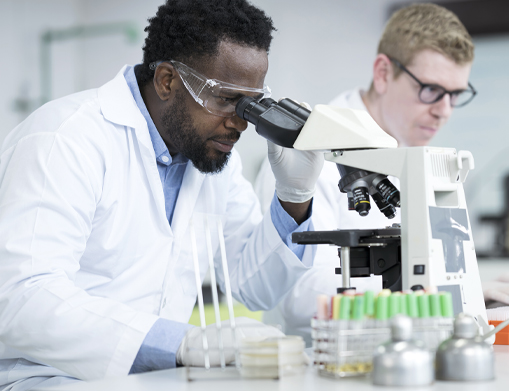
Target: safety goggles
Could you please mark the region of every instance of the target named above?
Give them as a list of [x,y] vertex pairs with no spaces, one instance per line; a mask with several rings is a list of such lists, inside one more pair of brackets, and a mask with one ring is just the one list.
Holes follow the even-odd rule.
[[468,89],[462,89],[450,91],[439,85],[433,84],[427,84],[422,82],[397,60],[390,58],[391,61],[399,68],[406,73],[419,84],[420,88],[418,96],[419,96],[420,101],[426,104],[432,104],[439,101],[447,94],[450,96],[450,101],[451,107],[462,107],[469,103],[475,96],[477,92],[473,86],[468,82]]
[[235,108],[238,101],[244,96],[249,96],[258,101],[271,96],[271,91],[269,87],[264,85],[263,89],[246,87],[233,84],[214,79],[209,79],[183,63],[173,60],[155,62],[150,64],[150,68],[155,70],[162,62],[167,62],[171,63],[178,73],[185,86],[195,101],[211,113],[218,116],[231,117],[236,115]]

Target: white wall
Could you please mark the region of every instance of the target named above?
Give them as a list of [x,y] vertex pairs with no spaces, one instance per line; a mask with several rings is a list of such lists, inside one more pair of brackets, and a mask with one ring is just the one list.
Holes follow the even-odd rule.
[[[39,97],[39,36],[41,32],[49,28],[62,28],[76,24],[76,9],[77,1],[71,0],[0,0],[0,83],[1,87],[0,100],[0,140],[26,116],[15,109],[16,102],[20,101],[33,106],[34,101]],[[60,52],[56,52],[54,58],[55,63],[68,62],[68,56]],[[67,70],[61,73],[62,84],[70,84],[69,81],[72,77],[72,72]]]
[[[56,43],[52,46],[53,74],[53,99],[80,90],[99,86],[113,77],[125,63],[138,63],[142,59],[143,29],[163,0],[0,0],[0,80],[2,87],[0,98],[0,141],[27,113],[14,111],[15,101],[21,99],[35,104],[40,95],[39,86],[39,34],[46,29],[61,29],[73,26],[123,21],[132,21],[138,32],[138,39],[134,44],[119,34],[101,38],[88,38]],[[368,87],[377,43],[387,17],[389,6],[400,0],[253,0],[254,4],[265,10],[273,19],[277,29],[269,57],[270,66],[266,81],[271,87],[275,98],[288,97],[313,104],[328,102],[340,92],[357,86]],[[466,187],[472,221],[478,213],[495,212],[501,208],[500,177],[509,170],[507,134],[508,122],[505,113],[509,104],[508,98],[509,76],[507,65],[509,58],[509,37],[476,39],[476,58],[470,79],[480,94],[470,105],[455,112],[451,120],[433,141],[433,145],[449,146],[473,151],[477,169],[471,174]],[[251,128],[243,134],[238,146],[243,160],[245,177],[253,181],[266,148],[265,141]],[[476,227],[479,237],[482,232]]]

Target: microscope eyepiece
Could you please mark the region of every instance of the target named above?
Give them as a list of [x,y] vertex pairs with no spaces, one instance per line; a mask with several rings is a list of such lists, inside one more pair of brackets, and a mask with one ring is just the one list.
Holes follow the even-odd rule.
[[294,143],[311,112],[290,99],[283,99],[279,103],[270,98],[264,99],[259,102],[251,97],[245,96],[238,101],[236,108],[236,112],[239,117],[255,125],[257,133],[276,144],[283,147],[292,148]]
[[265,112],[269,108],[254,99],[253,97],[245,96],[240,99],[236,106],[236,113],[239,117],[252,123],[256,126],[258,122],[259,116]]
[[240,118],[245,119],[244,117],[246,108],[252,103],[257,101],[254,99],[248,96],[244,96],[237,102],[236,109],[236,113]]

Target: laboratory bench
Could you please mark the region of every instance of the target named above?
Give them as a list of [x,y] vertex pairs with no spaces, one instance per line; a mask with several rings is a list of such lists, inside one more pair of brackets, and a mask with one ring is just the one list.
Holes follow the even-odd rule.
[[185,367],[122,377],[105,379],[86,383],[82,382],[71,385],[43,389],[48,391],[52,390],[81,391],[109,391],[113,390],[132,391],[157,391],[161,390],[182,391],[223,391],[227,390],[244,391],[286,391],[315,390],[326,391],[330,390],[379,391],[389,391],[393,390],[404,391],[408,390],[459,391],[506,391],[509,386],[509,346],[494,346],[495,354],[496,379],[488,382],[453,382],[437,381],[429,387],[382,387],[372,385],[370,377],[357,377],[334,379],[320,376],[313,367],[308,367],[304,373],[296,375],[289,375],[276,380],[265,379],[261,380],[247,379],[221,379],[188,381]]

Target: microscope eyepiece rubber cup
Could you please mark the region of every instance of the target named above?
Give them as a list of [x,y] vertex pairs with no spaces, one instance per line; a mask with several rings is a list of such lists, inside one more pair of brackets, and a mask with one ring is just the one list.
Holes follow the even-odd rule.
[[236,106],[236,112],[237,116],[252,123],[255,125],[257,124],[259,115],[266,111],[268,108],[261,104],[251,97],[247,96],[243,96],[239,101]]

